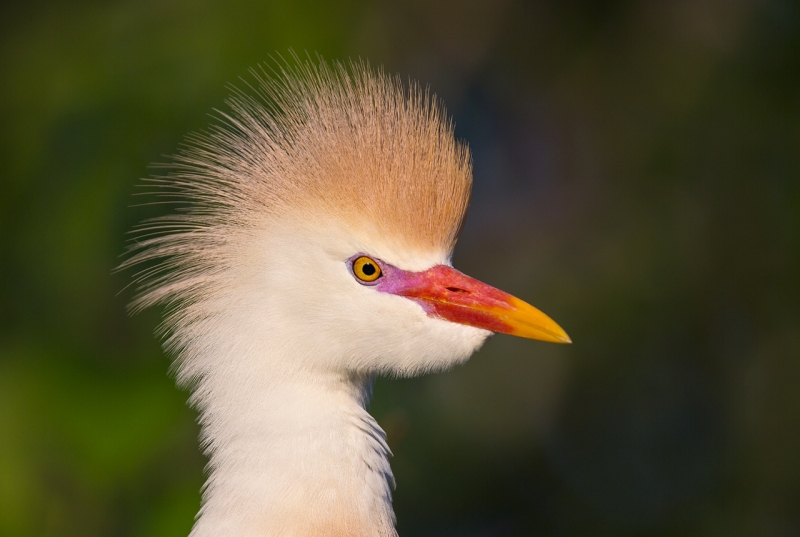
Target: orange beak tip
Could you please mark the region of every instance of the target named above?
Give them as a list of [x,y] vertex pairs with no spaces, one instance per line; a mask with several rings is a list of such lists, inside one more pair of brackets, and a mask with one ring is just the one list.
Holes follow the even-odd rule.
[[571,338],[559,325],[548,316],[533,306],[515,297],[509,295],[508,301],[509,309],[501,313],[503,320],[509,327],[508,333],[512,335],[554,343],[565,344],[573,343]]

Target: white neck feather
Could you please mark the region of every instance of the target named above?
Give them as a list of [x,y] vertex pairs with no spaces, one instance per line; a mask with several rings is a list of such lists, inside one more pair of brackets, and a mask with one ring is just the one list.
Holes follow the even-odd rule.
[[383,431],[365,409],[371,387],[371,380],[330,376],[323,378],[317,372],[305,376],[300,374],[264,385],[264,378],[242,378],[234,385],[224,381],[215,386],[217,379],[207,378],[200,388],[206,392],[202,406],[203,435],[210,452],[210,473],[200,517],[193,530],[191,537],[234,536],[238,537],[295,536],[356,537],[395,536],[389,484],[393,479],[387,458],[389,453]]

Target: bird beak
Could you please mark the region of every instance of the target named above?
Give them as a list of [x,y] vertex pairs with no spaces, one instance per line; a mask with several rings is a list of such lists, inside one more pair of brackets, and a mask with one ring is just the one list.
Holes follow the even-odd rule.
[[438,265],[425,271],[419,272],[407,272],[403,275],[402,282],[390,292],[413,300],[420,304],[430,316],[437,317],[458,323],[521,337],[556,343],[571,343],[571,340],[564,330],[549,317],[533,306],[513,296],[470,277],[448,266]]

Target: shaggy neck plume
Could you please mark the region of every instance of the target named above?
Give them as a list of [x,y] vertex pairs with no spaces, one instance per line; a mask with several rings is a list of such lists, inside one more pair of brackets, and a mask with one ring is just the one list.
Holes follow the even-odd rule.
[[210,459],[210,474],[200,516],[191,537],[217,537],[223,535],[242,537],[286,536],[349,537],[396,537],[389,484],[393,480],[387,457],[389,453],[382,430],[365,409],[371,387],[371,380],[348,378],[331,374],[322,378],[318,372],[313,375],[281,375],[281,383],[271,383],[262,378],[244,375],[236,379],[206,377],[198,388],[201,400],[203,433]]

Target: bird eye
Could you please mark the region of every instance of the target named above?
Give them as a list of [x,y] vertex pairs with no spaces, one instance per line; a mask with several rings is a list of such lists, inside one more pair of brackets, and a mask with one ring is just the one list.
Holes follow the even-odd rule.
[[356,277],[363,282],[370,283],[375,281],[382,276],[381,270],[377,262],[370,258],[365,256],[360,256],[353,262],[352,269]]

